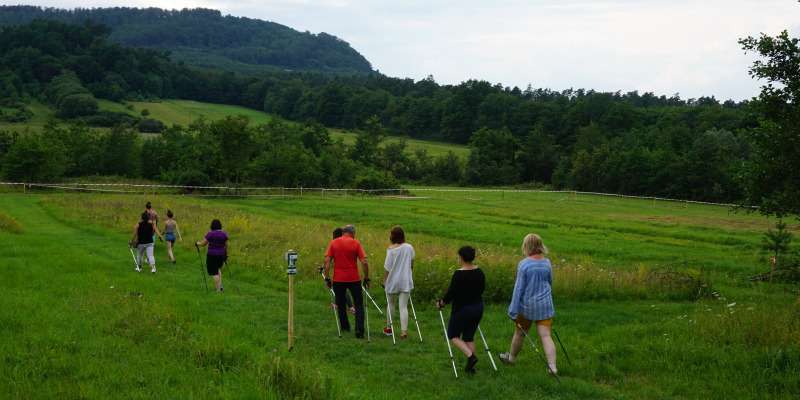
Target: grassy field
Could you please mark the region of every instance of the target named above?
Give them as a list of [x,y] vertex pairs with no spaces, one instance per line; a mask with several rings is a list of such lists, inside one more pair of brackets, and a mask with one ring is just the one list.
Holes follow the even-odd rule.
[[[168,125],[178,124],[185,126],[200,118],[211,120],[223,119],[228,116],[245,116],[254,124],[265,124],[274,117],[266,113],[244,107],[200,102],[188,100],[165,100],[154,102],[127,102],[133,107],[129,108],[122,104],[100,99],[99,106],[100,110],[126,113],[137,116],[145,109],[149,111],[149,118],[157,119]],[[34,130],[39,130],[51,119],[55,117],[51,109],[41,103],[35,102],[27,106],[34,114],[34,118],[24,123],[10,123],[0,122],[0,130],[23,131],[27,129]],[[466,159],[469,154],[468,148],[461,145],[405,138],[408,150],[424,149],[432,156],[443,156],[450,150],[460,157]],[[354,144],[357,135],[353,132],[337,129],[330,129],[332,139],[339,139],[348,144]],[[395,143],[403,139],[399,137],[391,136],[386,139],[386,143]]]
[[[759,252],[759,235],[769,222],[758,216],[730,214],[726,208],[633,200],[553,194],[443,193],[420,192],[416,200],[360,197],[223,200],[170,195],[0,194],[0,257],[3,261],[5,290],[0,300],[0,355],[0,391],[10,398],[343,398],[362,399],[497,398],[618,399],[795,398],[800,391],[800,304],[796,287],[749,282],[748,276],[767,269]],[[445,289],[458,246],[469,242],[479,248],[478,262],[487,273],[490,300],[482,326],[494,351],[506,350],[512,327],[503,314],[523,233],[539,232],[550,248],[555,270],[556,327],[572,358],[571,365],[559,353],[560,384],[546,376],[540,360],[526,347],[517,365],[493,372],[484,353],[480,354],[479,373],[454,380],[433,300]],[[327,293],[315,271],[333,226],[353,222],[372,262],[374,281],[382,264],[390,226],[402,223],[417,251],[415,300],[425,342],[409,340],[392,347],[391,339],[379,336],[380,317],[370,308],[371,343],[348,336],[338,340]],[[147,199],[163,214],[166,207],[175,210],[186,240],[179,244],[177,266],[168,265],[163,245],[158,245],[159,273],[135,273],[126,244],[132,224]],[[205,292],[192,242],[202,235],[212,217],[220,218],[231,237],[231,262],[223,295]],[[281,254],[291,247],[300,252],[296,313],[296,348],[286,351],[286,278]],[[377,301],[385,304],[380,287],[370,290]]]

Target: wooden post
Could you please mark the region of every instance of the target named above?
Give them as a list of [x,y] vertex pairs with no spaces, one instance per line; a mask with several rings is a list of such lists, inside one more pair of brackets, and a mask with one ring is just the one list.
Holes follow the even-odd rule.
[[288,297],[289,295],[288,304],[288,349],[290,352],[293,348],[294,340],[294,323],[293,319],[294,315],[294,309],[293,305],[294,301],[294,294],[293,289],[294,275],[290,274],[288,277]]
[[294,276],[296,273],[296,264],[298,256],[297,252],[293,250],[288,250],[285,257],[287,262],[288,288],[288,349],[290,352],[293,348],[294,342],[294,292],[293,288],[294,282]]

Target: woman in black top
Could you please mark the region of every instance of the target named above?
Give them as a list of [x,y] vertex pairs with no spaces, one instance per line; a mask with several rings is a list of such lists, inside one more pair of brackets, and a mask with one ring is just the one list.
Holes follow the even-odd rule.
[[469,373],[475,373],[474,368],[478,360],[475,354],[474,336],[477,330],[483,314],[483,304],[482,297],[485,287],[485,276],[481,270],[473,264],[476,251],[472,246],[464,246],[458,251],[461,268],[454,272],[447,292],[443,298],[436,303],[440,310],[446,304],[452,303],[451,315],[448,323],[447,334],[454,346],[463,352],[468,359],[464,370]]
[[131,247],[136,247],[137,251],[136,266],[135,270],[141,273],[141,266],[146,255],[148,263],[151,267],[151,272],[156,274],[156,266],[153,249],[156,236],[163,241],[162,236],[155,224],[148,213],[144,212],[141,216],[140,222],[134,226],[132,237],[130,241]]

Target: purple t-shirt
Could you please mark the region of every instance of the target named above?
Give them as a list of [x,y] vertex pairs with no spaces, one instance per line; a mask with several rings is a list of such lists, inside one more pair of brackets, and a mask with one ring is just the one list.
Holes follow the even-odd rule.
[[219,230],[214,230],[208,232],[205,237],[208,242],[208,250],[207,254],[217,256],[226,256],[226,244],[228,240],[228,237],[225,231]]

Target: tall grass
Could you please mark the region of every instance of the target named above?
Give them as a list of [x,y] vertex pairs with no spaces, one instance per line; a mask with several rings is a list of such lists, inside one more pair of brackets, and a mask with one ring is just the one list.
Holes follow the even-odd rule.
[[[175,212],[186,240],[181,246],[191,249],[192,243],[204,234],[211,218],[219,218],[231,237],[231,263],[262,273],[269,273],[278,276],[284,274],[283,253],[290,248],[299,251],[301,258],[300,278],[313,280],[320,279],[317,271],[335,223],[297,216],[271,215],[268,208],[262,213],[257,214],[221,203],[212,203],[176,196],[162,196],[152,200],[163,216],[169,207]],[[695,300],[711,293],[711,284],[707,276],[697,271],[675,271],[656,269],[641,265],[635,270],[610,268],[580,259],[574,264],[554,259],[554,296],[577,300],[619,300],[642,299]],[[434,300],[442,296],[450,281],[451,274],[457,267],[455,252],[464,242],[423,234],[414,234],[417,257],[414,274],[415,297],[421,300]],[[128,232],[136,221],[146,197],[130,197],[83,195],[50,196],[47,201],[58,206],[71,217]],[[487,286],[484,297],[489,302],[508,302],[513,290],[517,264],[522,257],[500,245],[479,246],[477,261],[487,275]],[[367,226],[358,228],[358,237],[369,253],[373,280],[377,281],[382,274],[388,233]],[[70,207],[77,197],[83,206],[80,210]]]
[[16,234],[22,234],[24,231],[23,225],[10,216],[4,213],[0,212],[0,231],[3,231]]

